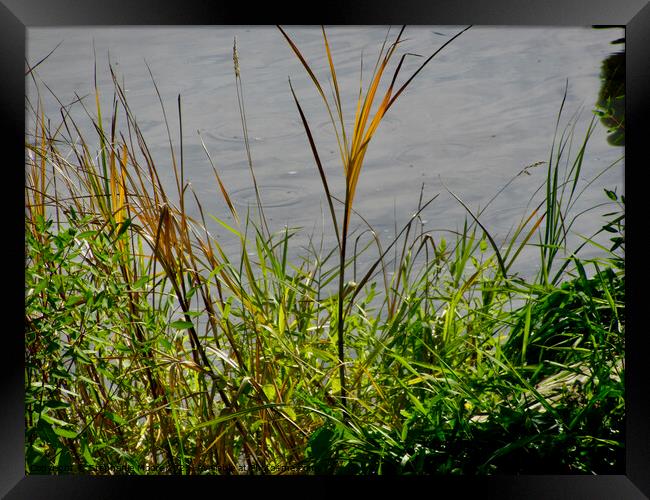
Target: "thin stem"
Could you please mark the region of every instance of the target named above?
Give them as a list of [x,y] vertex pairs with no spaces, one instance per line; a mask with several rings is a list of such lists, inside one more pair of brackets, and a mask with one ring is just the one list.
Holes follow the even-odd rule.
[[349,188],[346,188],[346,194],[344,216],[340,256],[339,282],[338,301],[338,346],[339,374],[342,404],[344,409],[343,421],[347,421],[347,399],[344,352],[344,329],[345,313],[343,305],[344,295],[345,265],[347,241],[347,234],[349,214],[348,205],[350,201],[349,192]]

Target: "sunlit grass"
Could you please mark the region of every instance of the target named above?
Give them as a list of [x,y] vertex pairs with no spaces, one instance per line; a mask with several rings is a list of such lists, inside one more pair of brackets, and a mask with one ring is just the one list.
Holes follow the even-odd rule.
[[[419,215],[436,201],[421,192],[413,214],[391,241],[382,241],[353,205],[366,151],[387,110],[426,64],[464,29],[428,57],[401,85],[396,85],[406,53],[398,61],[385,92],[378,89],[405,32],[383,45],[366,91],[360,88],[352,129],[346,129],[333,55],[324,29],[323,38],[333,97],[329,100],[297,43],[280,29],[322,97],[337,138],[345,180],[345,198],[339,201],[331,192],[306,115],[291,88],[326,197],[337,242],[333,249],[311,243],[298,261],[288,259],[295,230],[271,228],[264,214],[262,194],[256,189],[258,218],[238,212],[208,148],[202,144],[215,176],[215,194],[222,197],[234,222],[206,211],[186,176],[182,142],[176,143],[151,71],[167,131],[176,192],[167,191],[114,68],[111,116],[103,115],[97,85],[93,96],[72,104],[85,110],[85,123],[75,122],[64,104],[59,122],[45,116],[40,97],[27,103],[34,126],[26,135],[26,467],[29,474],[74,465],[76,470],[96,473],[101,464],[112,474],[125,465],[134,473],[322,472],[327,473],[610,473],[622,470],[624,399],[624,198],[609,190],[603,200],[614,207],[598,232],[577,248],[567,248],[567,236],[580,217],[573,212],[593,121],[588,127],[575,154],[570,151],[576,120],[565,122],[561,106],[543,185],[504,244],[497,244],[481,223],[481,215],[457,197],[468,213],[463,227],[445,239],[423,228]],[[243,67],[233,46],[233,63],[251,181],[256,185],[254,163],[249,147],[242,79]],[[512,270],[520,254],[534,244],[540,253],[539,272],[527,281]],[[206,220],[215,220],[240,247],[234,260],[207,230]],[[586,246],[600,246],[602,258],[584,261],[579,252]],[[364,251],[378,254],[365,269],[357,264]],[[604,248],[595,236],[611,232],[611,245]],[[182,129],[182,99],[173,103]],[[394,274],[388,272],[387,253],[394,252]],[[353,233],[352,218],[357,217],[363,230]]]

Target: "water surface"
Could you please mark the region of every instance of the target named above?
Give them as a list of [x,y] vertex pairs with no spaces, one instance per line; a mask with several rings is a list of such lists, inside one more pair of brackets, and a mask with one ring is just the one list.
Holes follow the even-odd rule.
[[[112,89],[108,64],[109,58],[125,85],[130,105],[142,129],[164,182],[175,191],[167,136],[158,99],[145,63],[150,67],[160,91],[178,148],[177,95],[182,95],[185,172],[206,211],[229,221],[228,211],[220,195],[197,132],[201,134],[240,212],[255,199],[246,159],[232,63],[233,38],[237,41],[253,164],[272,228],[300,227],[304,230],[294,237],[293,257],[303,253],[309,234],[324,235],[325,250],[336,244],[318,174],[288,83],[290,77],[316,139],[334,194],[343,198],[343,173],[332,129],[319,95],[279,31],[273,27],[229,27],[28,28],[28,62],[35,63],[61,42],[54,54],[38,67],[37,73],[65,104],[90,93],[87,107],[92,110],[95,55],[103,108],[110,110]],[[474,210],[484,207],[493,195],[527,165],[548,160],[557,116],[568,81],[564,121],[579,110],[574,150],[582,139],[599,95],[601,62],[616,50],[609,42],[622,36],[622,29],[595,30],[587,27],[474,27],[453,42],[422,71],[387,114],[369,147],[354,206],[388,243],[395,227],[405,223],[416,207],[422,183],[425,199],[441,193],[422,215],[424,227],[440,237],[462,225],[466,211],[444,190],[444,184]],[[359,86],[361,55],[366,84],[387,31],[386,27],[328,27],[328,34],[349,122],[353,118]],[[526,212],[529,199],[545,178],[545,165],[519,176],[481,215],[482,222],[499,243]],[[598,122],[585,157],[583,185],[623,155],[623,148],[608,145],[605,127]],[[428,56],[462,27],[408,26],[401,50]],[[319,76],[327,82],[327,61],[319,28],[289,26],[288,31]],[[606,201],[602,188],[623,190],[623,162],[600,177],[586,190],[574,213]],[[574,228],[576,234],[589,235],[602,226],[607,206],[584,214]],[[208,227],[230,253],[237,250],[237,242],[215,223]],[[521,257],[517,270],[525,274],[533,272],[538,253],[532,249]],[[57,101],[42,91],[46,112],[55,122],[60,115]],[[409,75],[421,61],[413,57],[406,60],[402,75]],[[84,110],[73,106],[73,116],[83,118]],[[33,100],[35,90],[28,78],[28,93]],[[572,245],[582,241],[574,233]],[[595,248],[584,255],[597,255]]]

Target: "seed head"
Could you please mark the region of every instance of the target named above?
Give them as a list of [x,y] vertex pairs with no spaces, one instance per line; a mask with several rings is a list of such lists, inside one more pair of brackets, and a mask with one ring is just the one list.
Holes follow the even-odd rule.
[[239,61],[236,43],[236,37],[234,38],[233,51],[233,59],[235,74],[238,79],[240,76],[240,72]]

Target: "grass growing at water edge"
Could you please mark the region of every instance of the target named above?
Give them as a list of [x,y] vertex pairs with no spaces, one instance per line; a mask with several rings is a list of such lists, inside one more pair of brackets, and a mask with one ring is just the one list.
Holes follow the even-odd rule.
[[[257,193],[259,221],[238,213],[214,162],[215,191],[225,199],[235,223],[206,212],[185,175],[183,145],[167,126],[176,193],[168,192],[160,180],[155,161],[114,70],[111,115],[103,119],[98,87],[92,105],[79,98],[92,129],[74,121],[62,102],[60,123],[44,115],[40,98],[28,104],[34,126],[27,136],[26,231],[26,467],[29,474],[73,466],[79,471],[152,473],[320,472],[325,473],[613,473],[622,468],[624,400],[624,198],[609,190],[603,200],[614,206],[600,230],[613,238],[600,259],[581,259],[581,248],[602,244],[592,235],[578,248],[567,248],[567,235],[579,217],[571,211],[578,196],[591,125],[576,153],[570,153],[576,117],[565,123],[561,108],[540,199],[534,202],[503,246],[482,228],[481,213],[470,210],[464,228],[445,239],[419,225],[419,214],[434,202],[421,196],[413,216],[391,242],[381,242],[370,226],[352,242],[351,220],[358,216],[352,204],[366,148],[384,113],[411,79],[394,91],[403,56],[372,120],[370,110],[382,76],[400,41],[382,48],[366,95],[360,100],[352,134],[345,130],[332,55],[323,29],[325,48],[334,87],[334,101],[328,101],[314,76],[337,134],[346,180],[344,201],[332,196],[307,119],[293,93],[324,188],[338,245],[324,250],[314,243],[299,262],[288,261],[293,230],[272,231],[263,216],[263,188]],[[527,281],[511,271],[519,254],[532,244],[540,251],[539,275]],[[216,220],[240,245],[240,255],[233,261],[206,228],[206,216]],[[235,72],[244,133],[248,137],[238,57]],[[377,258],[367,269],[357,268],[358,252],[376,252]],[[396,252],[394,274],[389,278],[388,251]],[[246,140],[248,164],[255,184],[251,147]],[[173,105],[183,127],[181,96]],[[190,200],[198,207],[199,218],[188,216]],[[345,273],[352,273],[356,286],[346,286]],[[282,31],[299,59],[298,46]],[[166,106],[158,93],[163,116],[167,124]],[[343,206],[343,224],[335,214]]]

